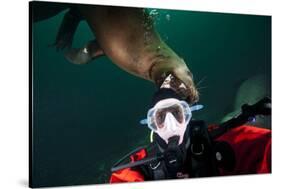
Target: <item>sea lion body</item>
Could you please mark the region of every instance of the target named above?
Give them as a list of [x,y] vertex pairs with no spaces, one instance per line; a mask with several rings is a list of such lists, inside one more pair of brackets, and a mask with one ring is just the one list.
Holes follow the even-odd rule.
[[78,8],[94,33],[95,33],[96,39],[104,53],[117,65],[128,72],[137,76],[154,82],[159,86],[170,73],[183,82],[187,86],[189,95],[188,93],[187,95],[192,103],[198,100],[198,94],[193,82],[192,75],[185,63],[183,59],[178,56],[160,37],[154,28],[152,19],[145,13],[144,9],[138,8],[117,7],[103,6],[80,6]]
[[[237,115],[241,112],[241,108],[243,104],[247,104],[251,105],[254,104],[260,100],[267,96],[270,97],[271,95],[271,88],[270,81],[266,75],[264,74],[259,74],[251,77],[243,81],[239,86],[235,95],[234,102],[232,105],[232,112],[229,113],[225,115],[221,121],[222,122],[228,121],[230,119]],[[256,116],[255,118],[255,122],[249,123],[250,124],[255,126],[264,128],[271,129],[271,116]]]
[[133,74],[146,79],[153,80],[149,75],[150,69],[157,61],[159,62],[172,57],[179,59],[175,53],[170,53],[173,51],[168,51],[166,45],[152,28],[151,23],[144,23],[149,21],[142,9],[136,8],[111,7],[97,6],[84,6],[80,8],[82,14],[95,34],[97,40],[104,52],[112,61],[123,69]]
[[[191,73],[183,59],[178,56],[161,38],[153,26],[153,19],[147,14],[143,8],[120,7],[108,6],[80,5],[76,4],[66,5],[60,4],[58,9],[55,11],[56,15],[60,10],[65,10],[65,8],[71,8],[65,15],[61,25],[54,45],[59,49],[68,49],[65,55],[72,62],[80,64],[86,64],[91,60],[103,55],[106,55],[111,61],[124,70],[134,75],[156,83],[159,88],[165,79],[172,73],[174,79],[171,85],[173,89],[182,94],[183,98],[187,99],[188,103],[195,103],[198,99],[198,93],[195,87]],[[95,35],[96,39],[86,44],[83,48],[75,49],[70,49],[73,41],[74,34],[79,23],[84,18]],[[38,7],[45,15],[37,15],[38,19],[33,19],[36,21],[46,19],[48,15],[54,15],[54,12],[44,8],[44,3]]]

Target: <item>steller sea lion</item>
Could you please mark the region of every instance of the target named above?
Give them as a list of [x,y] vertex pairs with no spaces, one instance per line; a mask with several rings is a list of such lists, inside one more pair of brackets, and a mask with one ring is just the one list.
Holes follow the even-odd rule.
[[178,93],[191,104],[198,101],[198,92],[194,84],[192,74],[183,59],[178,56],[161,38],[153,26],[153,20],[143,8],[119,7],[109,6],[77,5],[71,8],[66,14],[59,30],[55,44],[58,49],[63,49],[71,46],[72,41],[75,30],[80,20],[85,19],[92,31],[96,35],[96,39],[89,42],[83,48],[77,49],[69,49],[65,54],[70,61],[79,64],[86,64],[91,60],[103,55],[106,55],[115,64],[124,70],[136,76],[152,81],[159,87],[170,87]]
[[[267,96],[271,98],[271,88],[270,79],[266,74],[262,73],[263,74],[258,74],[246,79],[242,82],[240,84],[235,95],[234,103],[232,105],[232,112],[229,113],[225,115],[221,121],[222,122],[224,122],[232,118],[237,115],[241,112],[241,108],[243,104],[247,104],[251,105],[257,102]],[[264,128],[271,129],[271,116],[256,116],[255,122],[249,123],[248,124]]]

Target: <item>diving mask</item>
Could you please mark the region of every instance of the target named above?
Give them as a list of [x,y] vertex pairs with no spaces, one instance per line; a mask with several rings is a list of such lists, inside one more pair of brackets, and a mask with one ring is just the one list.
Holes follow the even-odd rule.
[[176,135],[180,137],[179,144],[181,144],[186,129],[192,116],[192,111],[201,109],[204,106],[200,105],[196,105],[191,107],[190,108],[186,101],[181,101],[177,99],[173,98],[167,98],[160,101],[156,103],[154,107],[149,110],[147,114],[147,119],[141,121],[141,124],[146,124],[152,131],[156,133],[167,143],[169,138]]
[[160,101],[152,108],[148,111],[147,116],[147,122],[148,126],[152,131],[156,132],[160,129],[162,129],[165,127],[165,123],[167,123],[167,121],[172,121],[170,120],[174,118],[174,119],[178,124],[187,123],[190,121],[191,117],[191,111],[188,105],[185,101],[180,101],[176,99],[172,98],[168,98]]

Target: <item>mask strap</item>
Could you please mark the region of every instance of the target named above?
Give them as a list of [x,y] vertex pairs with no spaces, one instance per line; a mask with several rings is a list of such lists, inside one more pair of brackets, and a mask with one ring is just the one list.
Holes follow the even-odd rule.
[[147,123],[147,119],[142,119],[140,122],[141,125],[147,125],[148,121]]
[[200,104],[196,104],[198,105],[195,105],[191,107],[190,108],[191,111],[196,111],[200,110],[204,108],[204,106]]

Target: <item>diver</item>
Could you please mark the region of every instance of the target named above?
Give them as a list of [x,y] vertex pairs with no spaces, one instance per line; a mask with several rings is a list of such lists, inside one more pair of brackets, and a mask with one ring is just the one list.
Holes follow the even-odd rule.
[[242,106],[242,113],[235,117],[219,125],[207,126],[204,121],[192,119],[192,112],[201,109],[202,105],[194,105],[190,107],[186,100],[184,100],[173,90],[169,86],[169,78],[154,95],[151,106],[147,113],[147,118],[141,121],[142,124],[146,124],[152,133],[151,138],[151,143],[147,146],[138,148],[125,156],[114,165],[111,170],[112,174],[110,178],[110,183],[123,182],[130,182],[152,180],[202,177],[225,175],[233,175],[263,173],[271,173],[271,130],[255,127],[247,123],[255,120],[255,116],[262,115],[271,115],[271,99],[265,98],[253,105],[246,104]]

